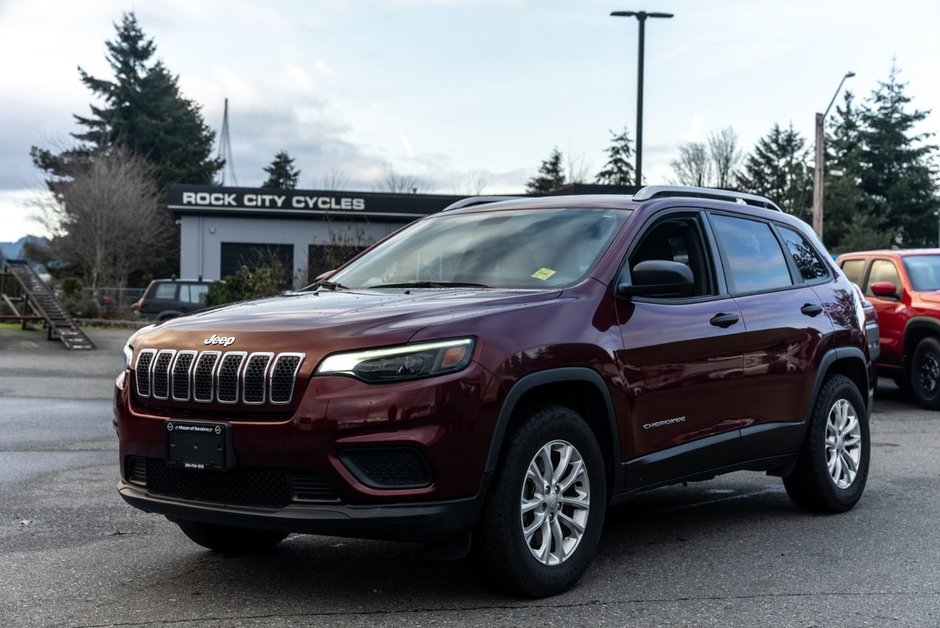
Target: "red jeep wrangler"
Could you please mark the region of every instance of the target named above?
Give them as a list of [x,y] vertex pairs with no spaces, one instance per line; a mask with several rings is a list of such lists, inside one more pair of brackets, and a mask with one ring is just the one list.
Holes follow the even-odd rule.
[[940,409],[940,249],[888,250],[850,253],[839,256],[837,263],[849,280],[859,285],[877,312],[880,334],[881,350],[876,364],[880,374],[893,378],[902,389],[909,387],[919,404],[928,409]]

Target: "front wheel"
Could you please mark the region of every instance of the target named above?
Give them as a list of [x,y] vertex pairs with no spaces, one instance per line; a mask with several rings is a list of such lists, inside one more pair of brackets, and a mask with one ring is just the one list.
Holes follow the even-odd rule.
[[795,504],[808,511],[830,513],[843,512],[852,508],[860,498],[867,482],[870,453],[869,429],[866,406],[856,385],[844,375],[833,375],[825,383],[819,393],[797,463],[793,472],[783,479],[787,493]]
[[573,586],[583,574],[592,559],[599,541],[606,509],[606,478],[602,454],[594,434],[581,417],[568,408],[552,405],[529,412],[507,437],[506,446],[474,538],[472,561],[481,578],[507,593],[531,597],[543,597],[559,593]]
[[176,523],[188,538],[203,547],[222,553],[251,553],[270,549],[285,539],[289,533],[227,526],[179,519]]
[[920,341],[915,350],[912,359],[909,379],[912,392],[916,401],[924,408],[934,410],[940,409],[940,341],[932,336]]

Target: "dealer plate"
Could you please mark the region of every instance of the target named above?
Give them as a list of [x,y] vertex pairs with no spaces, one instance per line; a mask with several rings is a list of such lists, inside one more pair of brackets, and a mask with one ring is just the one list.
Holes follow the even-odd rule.
[[230,426],[225,423],[193,422],[170,421],[166,423],[166,461],[169,466],[197,470],[224,470],[232,465]]

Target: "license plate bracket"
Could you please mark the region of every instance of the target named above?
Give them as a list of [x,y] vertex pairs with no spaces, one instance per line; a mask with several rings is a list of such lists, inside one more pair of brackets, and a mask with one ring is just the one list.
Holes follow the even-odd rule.
[[198,422],[172,421],[166,423],[166,464],[172,467],[195,470],[222,471],[234,465],[234,457],[231,444],[231,430],[229,424],[216,422]]

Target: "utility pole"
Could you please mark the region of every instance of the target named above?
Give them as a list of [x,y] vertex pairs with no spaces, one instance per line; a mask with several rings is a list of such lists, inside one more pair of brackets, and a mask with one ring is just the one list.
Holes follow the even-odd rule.
[[815,159],[812,216],[812,225],[815,232],[822,241],[823,236],[824,214],[824,187],[825,149],[824,120],[835,101],[846,79],[856,76],[854,72],[848,71],[842,78],[831,100],[823,114],[815,113]]

